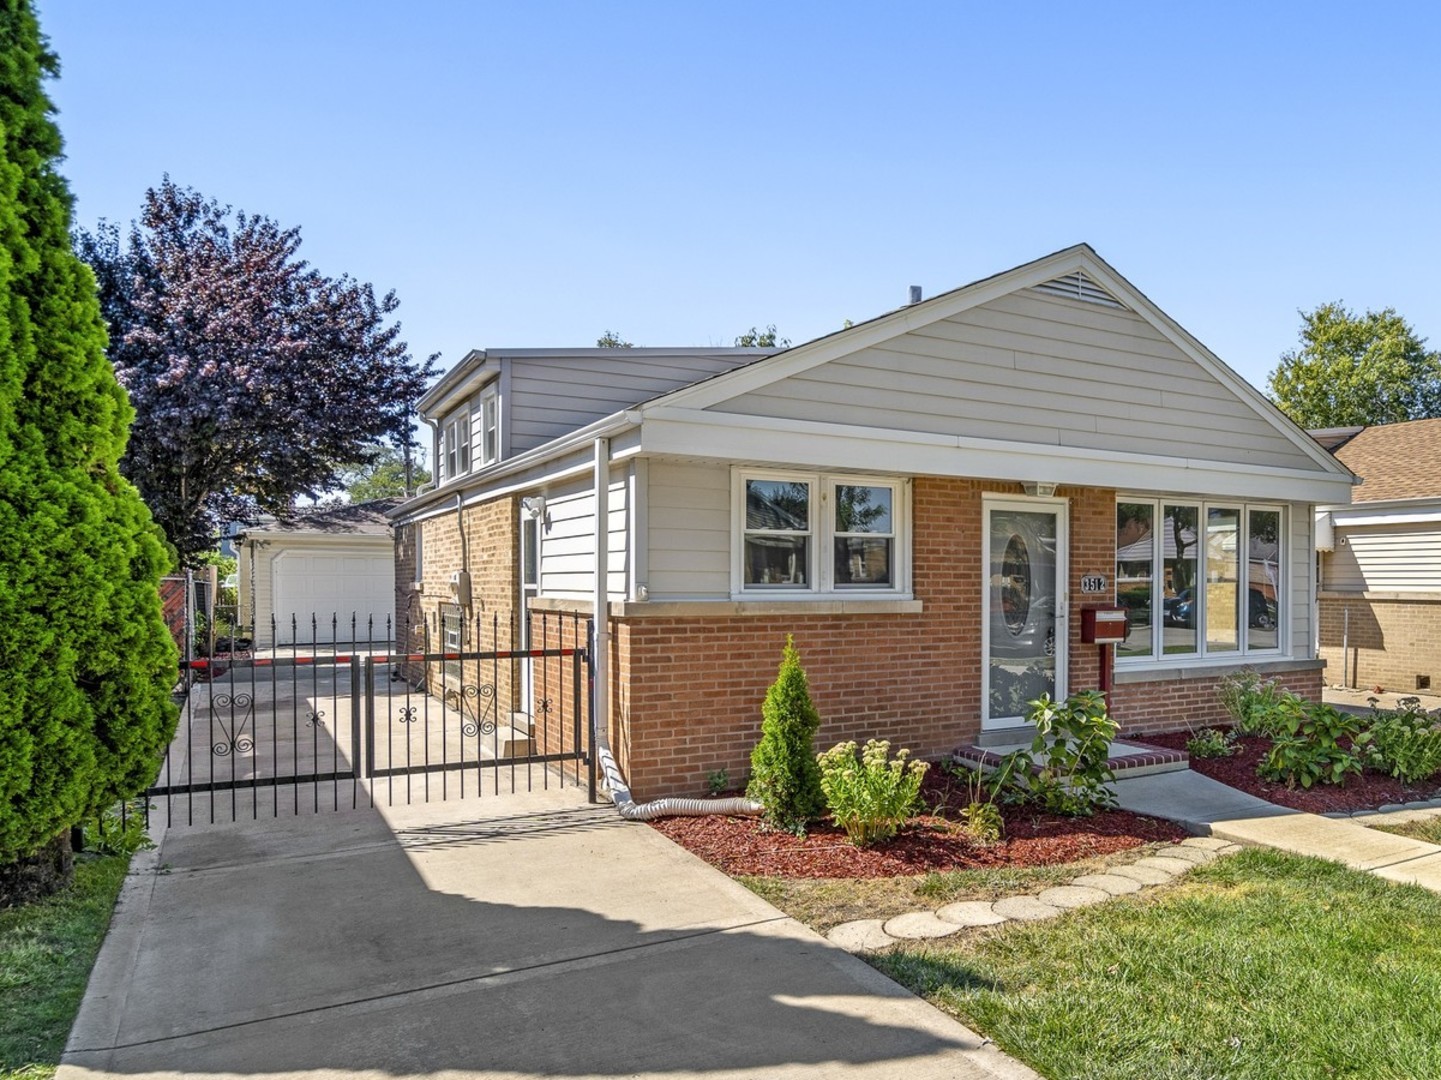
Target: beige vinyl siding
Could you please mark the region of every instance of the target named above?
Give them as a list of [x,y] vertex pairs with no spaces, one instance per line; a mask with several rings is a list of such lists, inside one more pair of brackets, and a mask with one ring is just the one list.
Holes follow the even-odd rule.
[[717,411],[894,429],[1316,470],[1320,467],[1230,390],[1135,313],[1065,299],[1028,288],[712,407]]
[[730,586],[730,469],[722,464],[685,464],[652,459],[648,467],[647,514],[649,523],[648,580],[649,597],[653,600],[706,599],[729,599]]
[[1441,592],[1441,523],[1413,523],[1378,526],[1336,527],[1336,550],[1325,555],[1323,587],[1335,591]]
[[1292,504],[1289,508],[1290,529],[1287,591],[1291,598],[1290,608],[1291,626],[1290,630],[1291,656],[1298,658],[1311,657],[1314,653],[1314,631],[1312,623],[1311,590],[1312,569],[1311,564],[1314,523],[1314,508],[1309,504]]
[[523,357],[512,361],[507,408],[509,455],[521,453],[613,413],[757,359],[753,356],[697,355],[625,358],[561,357]]
[[[588,599],[592,596],[595,568],[594,532],[595,500],[589,481],[583,481],[546,491],[546,525],[541,538],[539,595]],[[626,598],[628,575],[626,480],[623,474],[613,473],[610,489],[608,511],[609,529],[608,590],[613,599]]]

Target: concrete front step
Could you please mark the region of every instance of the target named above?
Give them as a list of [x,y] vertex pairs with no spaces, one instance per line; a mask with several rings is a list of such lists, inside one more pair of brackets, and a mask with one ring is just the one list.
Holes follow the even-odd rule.
[[[1107,764],[1118,780],[1162,773],[1189,770],[1189,755],[1183,750],[1174,750],[1128,739],[1113,741]],[[999,767],[1003,758],[1015,750],[1029,750],[1031,743],[1027,742],[996,746],[969,745],[956,749],[952,755],[955,760],[988,775]]]

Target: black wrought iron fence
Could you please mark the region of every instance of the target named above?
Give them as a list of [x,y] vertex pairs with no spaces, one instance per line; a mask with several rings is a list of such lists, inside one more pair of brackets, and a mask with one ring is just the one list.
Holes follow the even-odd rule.
[[[533,612],[522,623],[496,614],[475,616],[447,610],[430,619],[400,624],[312,619],[309,644],[261,647],[250,629],[217,613],[203,651],[184,660],[182,716],[146,804],[168,824],[194,824],[582,785],[594,799],[595,779],[591,707],[590,622],[578,613]],[[304,625],[291,625],[290,641],[304,638]],[[280,637],[272,623],[269,642]]]

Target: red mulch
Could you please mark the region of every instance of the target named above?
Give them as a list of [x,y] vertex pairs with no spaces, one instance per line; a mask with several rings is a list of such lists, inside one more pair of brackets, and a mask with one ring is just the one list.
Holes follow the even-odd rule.
[[968,802],[964,789],[932,765],[921,798],[932,811],[915,819],[888,844],[864,850],[852,846],[842,830],[828,824],[815,823],[805,838],[763,828],[757,819],[721,816],[659,819],[651,825],[674,841],[729,875],[753,875],[795,878],[876,878],[956,869],[1056,865],[1109,854],[1154,842],[1178,842],[1189,834],[1172,823],[1117,810],[1099,812],[1090,818],[1066,818],[1023,807],[1002,807],[1006,830],[1002,841],[985,846],[970,839],[959,826],[959,809]]
[[[1191,758],[1190,766],[1193,771],[1282,806],[1313,813],[1375,809],[1382,805],[1429,799],[1436,795],[1435,781],[1410,786],[1383,774],[1368,770],[1359,775],[1348,777],[1343,785],[1314,785],[1309,789],[1298,787],[1289,790],[1284,784],[1262,780],[1256,773],[1258,764],[1270,746],[1270,740],[1261,736],[1239,736],[1240,752],[1226,758]],[[1191,731],[1142,736],[1145,742],[1169,748],[1184,749]]]

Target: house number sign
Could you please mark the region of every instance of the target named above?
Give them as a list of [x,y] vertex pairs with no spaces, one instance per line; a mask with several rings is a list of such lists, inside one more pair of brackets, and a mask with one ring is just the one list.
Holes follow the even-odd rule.
[[1086,575],[1081,578],[1081,592],[1084,594],[1093,594],[1104,593],[1106,590],[1107,580],[1104,575]]

